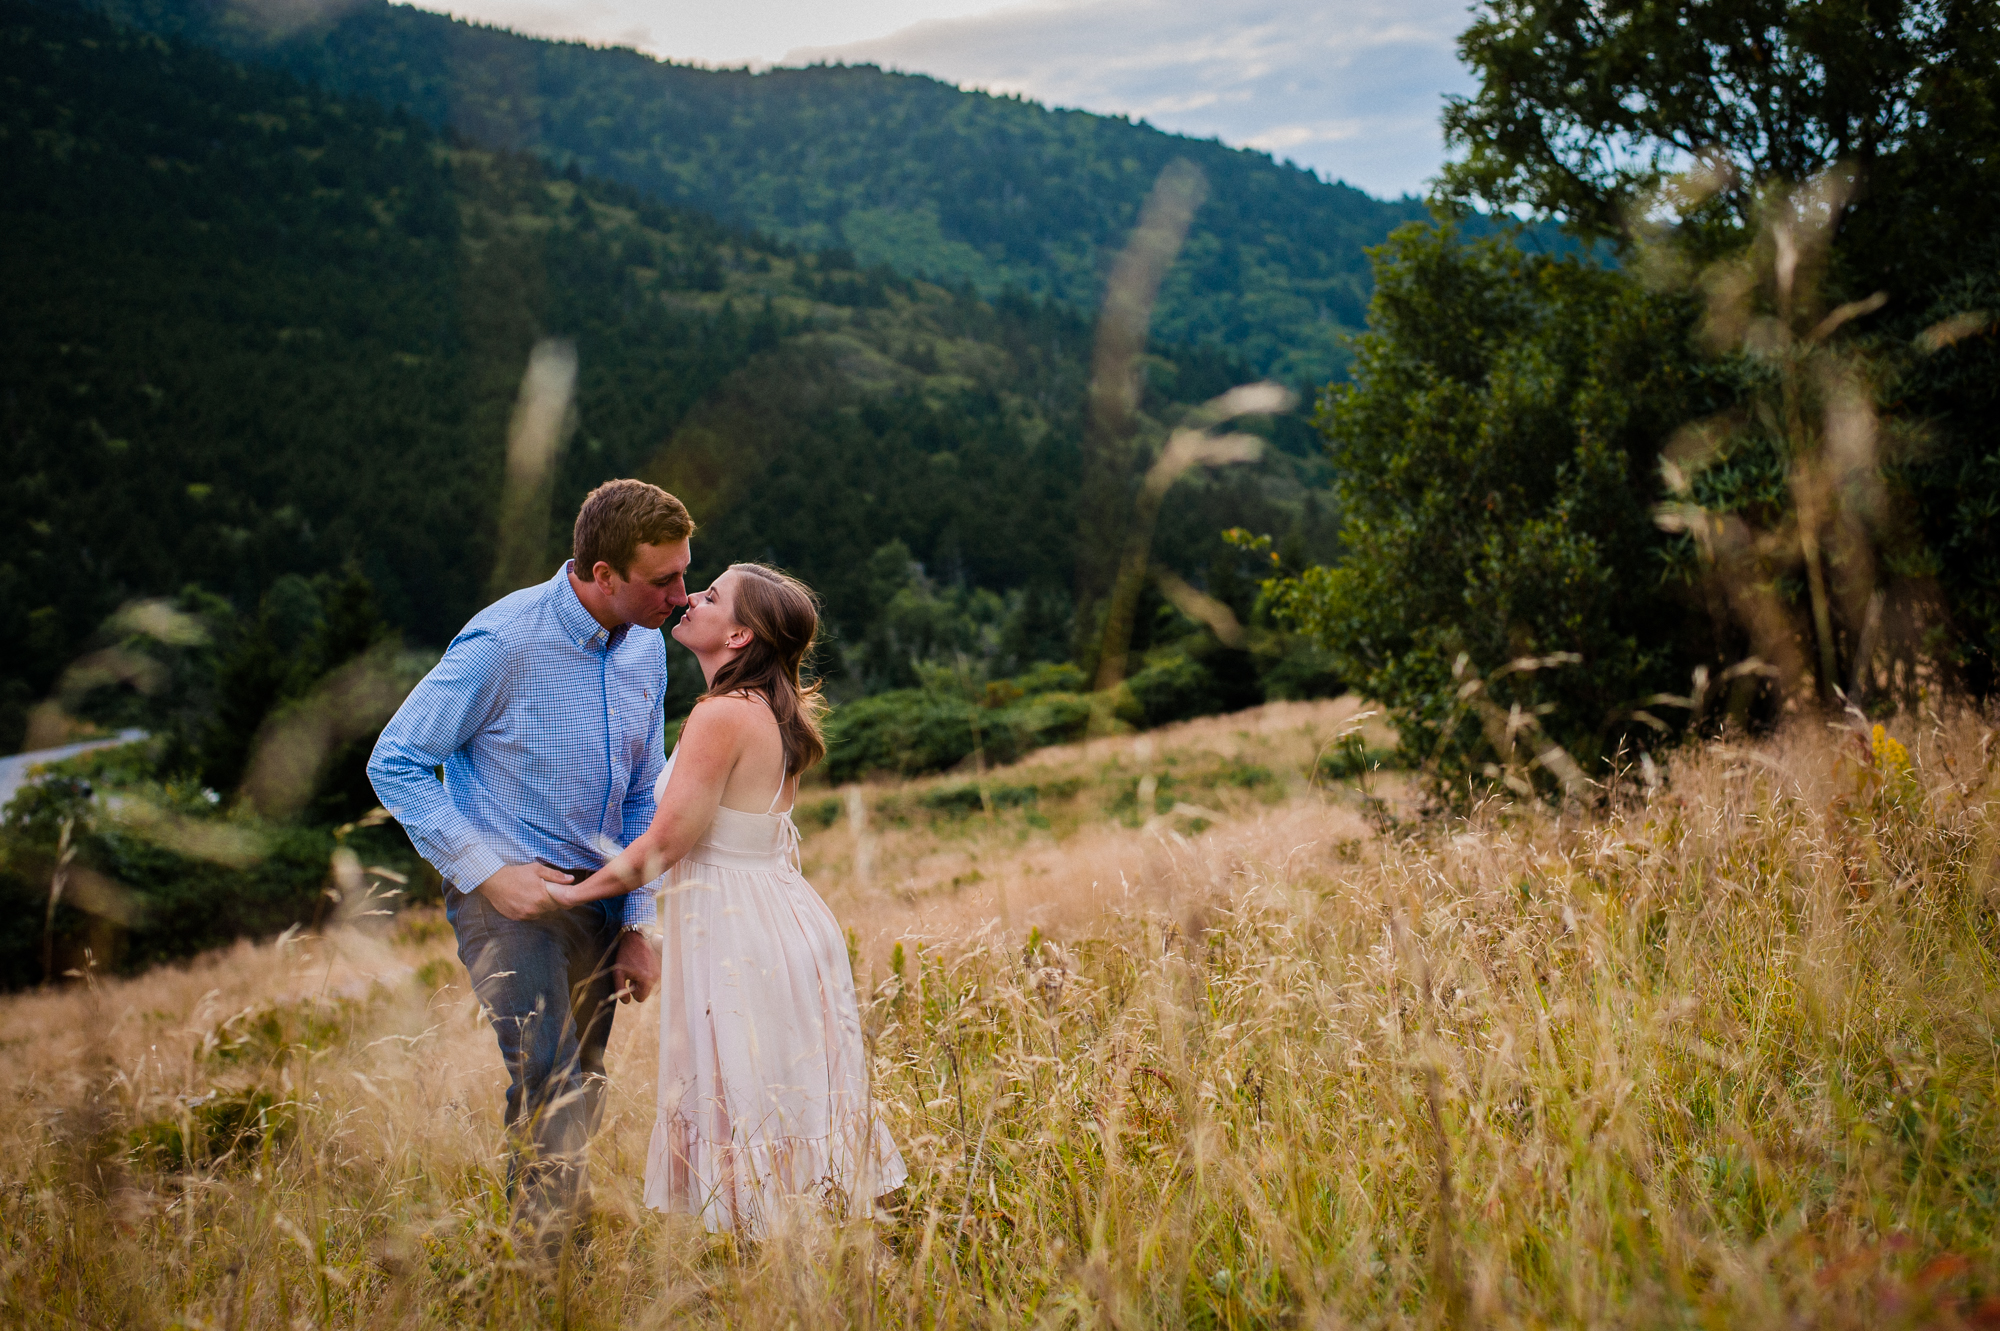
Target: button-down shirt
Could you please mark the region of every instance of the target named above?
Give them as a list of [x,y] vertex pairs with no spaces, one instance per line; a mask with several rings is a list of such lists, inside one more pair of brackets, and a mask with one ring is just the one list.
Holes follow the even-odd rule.
[[[645,830],[655,814],[655,784],[664,764],[664,694],[667,683],[664,637],[657,631],[603,628],[577,599],[566,565],[550,581],[505,596],[472,619],[385,727],[369,759],[368,773],[380,800],[448,883],[469,893],[504,866],[540,860],[565,869],[596,868]],[[651,886],[626,896],[624,923],[650,927],[656,916]]]

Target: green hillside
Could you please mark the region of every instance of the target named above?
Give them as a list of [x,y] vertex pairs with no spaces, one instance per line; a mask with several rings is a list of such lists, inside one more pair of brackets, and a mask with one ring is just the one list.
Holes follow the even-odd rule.
[[[755,237],[574,171],[555,176],[536,156],[453,145],[415,118],[62,9],[0,3],[0,165],[11,185],[0,199],[0,279],[10,303],[0,334],[0,644],[0,748],[20,744],[27,711],[83,653],[108,641],[99,625],[128,599],[204,589],[203,614],[229,612],[217,647],[283,660],[299,637],[297,607],[364,584],[382,622],[414,643],[440,645],[489,595],[505,426],[530,346],[543,335],[575,339],[581,364],[577,426],[559,469],[546,567],[556,566],[577,499],[608,475],[651,475],[685,493],[702,521],[697,578],[736,558],[775,558],[822,588],[835,641],[826,663],[841,695],[913,683],[913,662],[965,652],[994,673],[1067,654],[1079,543],[1116,535],[1077,531],[1076,498],[1089,324],[1067,306],[1017,297],[993,301]],[[1182,482],[1161,529],[1161,556],[1198,581],[1228,557],[1218,533],[1232,523],[1299,535],[1323,552],[1331,529],[1307,495],[1320,476],[1314,450],[1295,441],[1241,474]],[[1162,421],[1246,373],[1217,354],[1165,347],[1151,361],[1147,411]],[[267,683],[233,698],[236,754],[281,690],[274,669],[243,667]],[[90,702],[105,722],[140,701],[111,688]]]
[[1145,194],[1166,162],[1183,156],[1202,168],[1210,187],[1187,249],[1168,281],[1155,330],[1169,341],[1218,343],[1265,371],[1298,383],[1322,382],[1346,363],[1342,335],[1360,329],[1371,282],[1363,249],[1426,210],[1414,199],[1386,202],[1254,152],[1167,134],[1140,123],[959,90],[932,79],[858,67],[718,71],[666,64],[635,52],[521,37],[381,0],[344,0],[318,7],[249,5],[223,0],[104,0],[119,19],[278,66],[321,86],[399,106],[482,145],[529,150],[633,186],[652,198],[697,207],[813,249],[849,247],[863,263],[888,262],[904,275],[967,279],[988,296],[1010,287],[1094,310],[1109,250],[1123,243]]

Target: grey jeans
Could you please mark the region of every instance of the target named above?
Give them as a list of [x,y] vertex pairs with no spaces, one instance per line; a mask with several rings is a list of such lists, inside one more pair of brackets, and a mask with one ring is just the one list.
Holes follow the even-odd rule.
[[573,1216],[589,1206],[585,1149],[601,1120],[605,1049],[615,1012],[613,968],[624,912],[624,897],[610,898],[523,921],[508,920],[483,895],[446,888],[446,911],[475,991],[492,1024],[510,1077],[504,1117],[511,1137],[507,1193],[521,1215],[539,1225]]

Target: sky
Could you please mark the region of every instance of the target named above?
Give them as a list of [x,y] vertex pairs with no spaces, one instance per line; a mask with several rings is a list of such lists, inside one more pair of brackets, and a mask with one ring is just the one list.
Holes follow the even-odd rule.
[[1167,130],[1262,149],[1379,195],[1421,192],[1444,158],[1437,123],[1445,94],[1472,90],[1454,55],[1453,40],[1468,21],[1466,0],[1047,0],[1027,4],[974,0],[733,0],[726,4],[666,0],[428,0],[423,6],[537,35],[632,46],[662,58],[723,66],[849,62],[930,74],[962,86],[1023,95],[1049,105],[1131,116]]

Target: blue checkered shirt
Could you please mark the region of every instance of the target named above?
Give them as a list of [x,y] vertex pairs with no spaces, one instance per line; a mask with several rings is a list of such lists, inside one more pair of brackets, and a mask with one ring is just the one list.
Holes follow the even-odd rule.
[[[664,764],[665,643],[659,631],[605,630],[578,600],[566,565],[550,581],[509,594],[473,617],[384,728],[367,765],[378,798],[448,883],[469,893],[502,867],[540,860],[563,868],[596,868],[645,830],[655,814],[655,784]],[[650,927],[656,915],[651,886],[625,897],[625,924]]]

